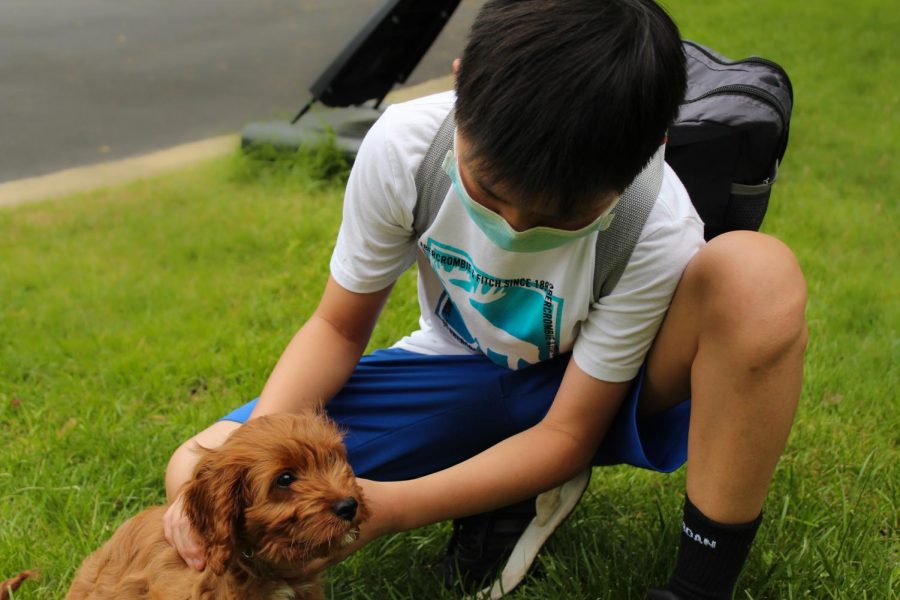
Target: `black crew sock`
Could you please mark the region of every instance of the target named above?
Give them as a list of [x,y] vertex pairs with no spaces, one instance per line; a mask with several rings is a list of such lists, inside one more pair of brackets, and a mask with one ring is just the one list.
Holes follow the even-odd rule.
[[680,546],[675,570],[666,588],[685,600],[715,600],[730,599],[736,582],[745,561],[762,518],[762,514],[749,523],[732,525],[716,523],[701,513],[686,496]]

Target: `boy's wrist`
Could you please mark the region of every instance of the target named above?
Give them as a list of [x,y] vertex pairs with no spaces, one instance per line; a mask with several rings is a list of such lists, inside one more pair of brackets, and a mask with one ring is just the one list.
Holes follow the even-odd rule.
[[402,482],[380,482],[369,480],[359,479],[358,481],[363,489],[364,499],[369,511],[369,517],[363,528],[368,530],[366,537],[370,540],[385,535],[402,532],[408,529],[402,517],[405,511],[403,509],[404,499],[401,492]]

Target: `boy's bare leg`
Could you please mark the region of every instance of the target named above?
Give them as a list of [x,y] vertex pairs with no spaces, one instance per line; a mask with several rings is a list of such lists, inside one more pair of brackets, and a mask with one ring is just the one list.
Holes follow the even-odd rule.
[[[790,431],[799,398],[807,333],[804,315],[806,299],[805,281],[795,258],[786,246],[770,236],[751,232],[734,232],[714,238],[690,263],[684,273],[662,327],[648,357],[647,374],[639,405],[642,414],[653,414],[689,396],[692,400],[688,446],[687,479],[686,528],[692,528],[688,515],[694,515],[695,522],[726,538],[745,528],[746,535],[736,545],[745,547],[730,559],[731,566],[712,567],[720,572],[697,575],[691,584],[692,597],[729,597],[734,583],[749,549],[773,473]],[[724,556],[723,542],[715,552],[703,536],[700,545],[682,542],[675,574],[681,582],[697,563],[709,563],[713,553]],[[705,596],[698,591],[710,581],[709,588],[719,588],[719,592]],[[734,571],[723,580],[721,572]]]
[[804,315],[806,296],[805,281],[795,258],[786,246],[770,236],[751,232],[734,232],[714,238],[687,266],[659,335],[649,354],[647,377],[640,401],[642,413],[651,414],[690,396],[692,400],[687,469],[687,491],[694,504],[711,519],[724,523],[739,523],[754,519],[759,514],[777,461],[783,450],[798,403],[807,333]]

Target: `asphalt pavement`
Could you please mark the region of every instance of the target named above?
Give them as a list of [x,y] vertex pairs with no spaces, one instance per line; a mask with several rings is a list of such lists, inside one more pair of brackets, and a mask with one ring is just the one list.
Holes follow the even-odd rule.
[[[381,4],[382,0],[159,0],[0,0],[0,182],[32,177],[75,167],[133,157],[173,146],[239,131],[245,123],[262,119],[289,119],[308,98],[307,88]],[[465,34],[482,0],[463,0],[445,30],[409,79],[410,85],[444,75],[464,45]]]

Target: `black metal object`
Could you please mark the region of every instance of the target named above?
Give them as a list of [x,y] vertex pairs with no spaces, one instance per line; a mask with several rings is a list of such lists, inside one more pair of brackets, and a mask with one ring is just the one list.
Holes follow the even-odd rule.
[[389,0],[369,21],[310,88],[311,95],[329,107],[345,107],[376,99],[379,104],[395,84],[404,82],[433,43],[461,0]]
[[[286,147],[297,147],[313,137],[319,137],[327,130],[333,131],[339,147],[352,156],[356,154],[362,137],[380,113],[381,103],[395,84],[404,82],[431,46],[454,12],[461,0],[388,0],[367,22],[338,56],[309,88],[311,98],[290,123],[271,122],[250,124],[242,131],[242,147],[262,143]],[[300,120],[316,102],[341,110],[316,111],[301,123]]]

